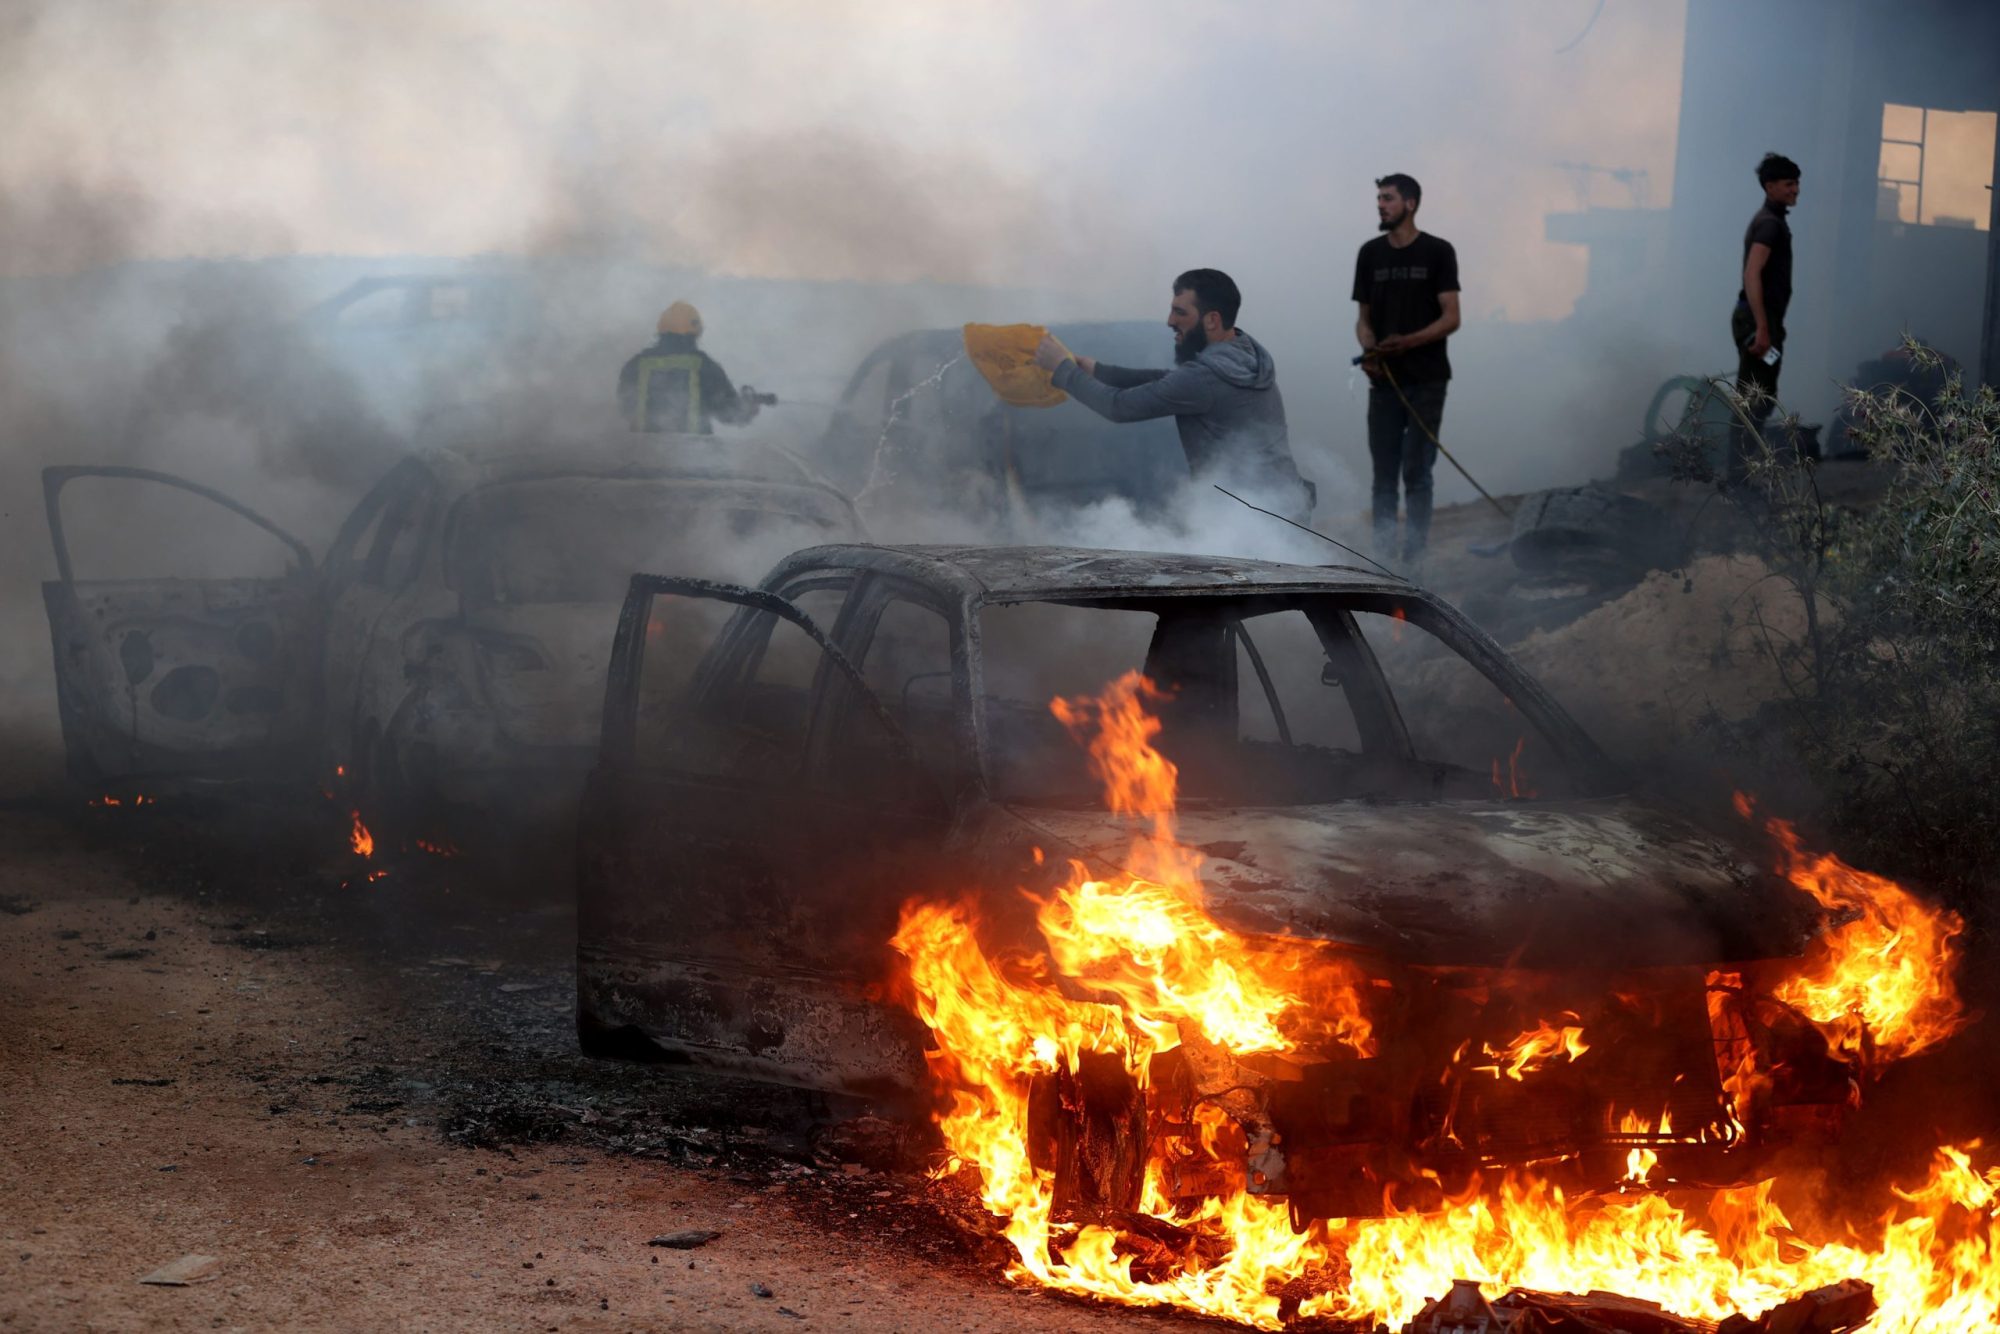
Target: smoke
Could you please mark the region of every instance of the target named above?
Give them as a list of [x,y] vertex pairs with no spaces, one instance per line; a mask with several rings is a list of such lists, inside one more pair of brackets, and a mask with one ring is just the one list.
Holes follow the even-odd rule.
[[[1353,251],[1373,234],[1372,177],[1402,169],[1426,182],[1422,225],[1457,244],[1467,292],[1444,439],[1491,490],[1605,474],[1655,383],[1684,365],[1636,309],[1587,300],[1582,247],[1548,240],[1547,214],[1641,202],[1565,161],[1643,172],[1655,207],[1670,197],[1682,7],[1612,4],[1568,53],[1595,0],[1562,0],[1504,13],[1468,3],[1408,12],[1372,6],[1024,5],[619,3],[559,10],[519,3],[312,3],[252,11],[218,0],[143,8],[81,1],[14,6],[0,23],[1,485],[16,499],[0,554],[5,712],[48,724],[50,683],[35,581],[51,569],[46,537],[31,510],[37,470],[51,463],[122,462],[185,472],[267,512],[318,550],[367,484],[404,450],[440,438],[522,444],[606,412],[612,378],[671,298],[692,298],[708,318],[704,344],[733,375],[783,399],[749,433],[810,455],[847,380],[872,347],[901,332],[967,321],[1163,318],[1171,274],[1198,264],[1230,270],[1247,295],[1241,320],[1276,356],[1302,471],[1321,485],[1320,524],[1356,546],[1367,471],[1363,386],[1350,371]],[[879,538],[971,535],[1352,562],[1348,555],[1199,488],[1167,518],[1115,502],[977,526],[939,509],[870,515]],[[488,274],[525,299],[471,360],[353,351],[307,313],[360,277],[412,273]],[[160,533],[123,532],[105,552],[141,570]],[[1473,494],[1441,466],[1440,504]]]

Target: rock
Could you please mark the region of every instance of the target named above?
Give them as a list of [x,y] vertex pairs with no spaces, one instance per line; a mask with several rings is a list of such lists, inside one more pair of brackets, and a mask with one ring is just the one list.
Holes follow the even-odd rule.
[[684,1229],[652,1237],[647,1245],[682,1250],[692,1250],[706,1245],[722,1236],[720,1231],[705,1229]]
[[768,1299],[774,1295],[772,1290],[762,1282],[753,1282],[750,1286],[750,1290],[753,1296],[762,1299]]
[[219,1257],[195,1254],[188,1254],[138,1279],[143,1284],[166,1286],[185,1286],[211,1278],[220,1263]]

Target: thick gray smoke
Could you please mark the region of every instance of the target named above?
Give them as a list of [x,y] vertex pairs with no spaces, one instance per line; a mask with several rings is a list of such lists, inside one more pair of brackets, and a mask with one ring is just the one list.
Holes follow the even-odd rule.
[[[1372,177],[1401,169],[1425,181],[1424,226],[1457,244],[1467,291],[1445,437],[1492,490],[1519,489],[1607,473],[1655,382],[1687,365],[1640,311],[1589,299],[1583,249],[1547,239],[1547,214],[1666,201],[1679,93],[1681,6],[1554,0],[1527,9],[1157,5],[945,7],[924,4],[600,5],[322,3],[251,12],[214,0],[151,9],[88,1],[11,7],[0,29],[0,473],[10,523],[0,545],[0,678],[8,719],[51,722],[46,641],[35,584],[52,569],[34,478],[49,463],[108,462],[171,469],[230,491],[321,548],[357,495],[412,443],[447,429],[516,441],[606,411],[618,362],[649,340],[654,315],[676,296],[703,307],[707,347],[732,373],[784,399],[748,432],[810,454],[847,379],[872,347],[899,332],[985,320],[1163,319],[1173,273],[1200,264],[1230,270],[1246,293],[1242,321],[1276,355],[1302,470],[1321,484],[1320,524],[1353,540],[1365,500],[1364,392],[1350,368],[1353,252],[1374,233]],[[311,308],[367,275],[443,272],[493,280],[521,297],[504,336],[470,365],[361,354],[312,323]],[[1175,520],[1142,519],[1120,504],[1045,516],[1012,537],[1346,559],[1206,492]],[[139,574],[170,565],[171,520],[115,508],[96,555]],[[966,536],[950,515],[871,515],[881,537]],[[1600,163],[1649,182],[1650,197],[1558,163]],[[1473,494],[1441,468],[1441,504]],[[185,571],[222,574],[227,546]]]

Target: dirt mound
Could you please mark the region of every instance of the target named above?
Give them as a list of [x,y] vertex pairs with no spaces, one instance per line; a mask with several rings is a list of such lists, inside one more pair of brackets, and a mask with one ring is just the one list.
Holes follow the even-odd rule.
[[1686,740],[1695,722],[1711,713],[1737,720],[1785,690],[1771,653],[1800,640],[1805,632],[1804,604],[1792,588],[1756,559],[1708,555],[1681,572],[1654,571],[1628,593],[1559,628],[1532,633],[1511,648],[1513,653],[1615,757],[1629,758]]

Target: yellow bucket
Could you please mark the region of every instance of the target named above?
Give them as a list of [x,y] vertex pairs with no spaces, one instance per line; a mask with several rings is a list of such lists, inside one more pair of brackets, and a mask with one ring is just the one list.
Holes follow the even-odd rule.
[[1051,373],[1034,364],[1034,351],[1048,331],[1043,326],[1026,324],[994,325],[968,323],[962,327],[967,356],[1000,398],[1011,405],[1026,407],[1050,407],[1064,402],[1068,396],[1053,385]]

